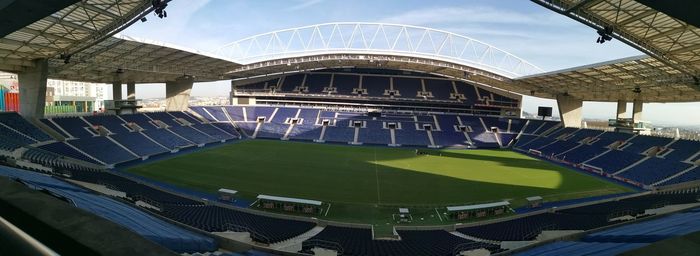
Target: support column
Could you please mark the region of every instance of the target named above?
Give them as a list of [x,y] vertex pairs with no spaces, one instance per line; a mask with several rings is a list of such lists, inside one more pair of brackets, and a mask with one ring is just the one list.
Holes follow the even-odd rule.
[[617,113],[616,118],[619,119],[625,118],[627,103],[625,100],[618,100],[617,103]]
[[22,72],[18,73],[19,91],[19,96],[20,106],[19,113],[26,118],[43,118],[45,109],[48,71],[48,61],[45,59],[40,59],[33,61],[35,65]]
[[640,99],[635,99],[633,102],[633,123],[637,123],[642,120],[643,106],[643,101]]
[[113,98],[111,99],[116,100],[122,100],[122,85],[121,81],[114,81],[112,85]]
[[582,121],[582,100],[569,95],[558,95],[556,97],[561,120],[564,127],[575,127],[580,128]]
[[127,100],[134,100],[136,99],[135,90],[135,82],[128,82],[127,85]]
[[173,81],[166,82],[166,111],[184,111],[188,109],[189,105],[189,101],[190,95],[193,85],[193,78],[189,77],[183,77],[177,79]]

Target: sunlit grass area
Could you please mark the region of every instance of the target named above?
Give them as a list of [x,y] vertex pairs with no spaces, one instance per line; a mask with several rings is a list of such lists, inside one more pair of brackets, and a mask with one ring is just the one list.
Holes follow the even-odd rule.
[[379,147],[366,147],[258,140],[254,140],[219,147],[131,168],[129,172],[189,188],[213,193],[220,188],[237,189],[241,197],[251,200],[259,194],[265,194],[319,200],[332,204],[327,219],[357,222],[382,222],[401,205],[426,211],[426,224],[435,224],[428,220],[445,221],[431,214],[449,205],[461,205],[509,199],[516,206],[523,205],[525,197],[540,195],[551,201],[625,192],[629,189],[601,179],[507,150],[420,150],[428,154],[417,155],[414,149],[403,149]]

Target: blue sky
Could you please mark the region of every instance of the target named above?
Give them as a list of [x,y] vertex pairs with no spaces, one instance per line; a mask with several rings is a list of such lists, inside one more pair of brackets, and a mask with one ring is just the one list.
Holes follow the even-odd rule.
[[[150,15],[145,23],[139,22],[122,32],[122,34],[180,45],[212,53],[225,44],[250,36],[275,30],[321,23],[347,21],[382,22],[415,25],[445,30],[471,37],[505,50],[534,64],[547,71],[562,69],[641,54],[636,50],[615,40],[602,45],[595,43],[597,35],[593,29],[530,2],[521,0],[475,1],[418,0],[386,1],[293,0],[173,0],[167,8],[168,17],[162,20]],[[645,119],[659,124],[663,123],[677,125],[700,125],[700,103],[683,104],[645,104]],[[193,96],[228,96],[229,81],[216,82],[196,84],[193,92]],[[585,103],[584,116],[592,118],[613,118],[616,105],[608,103]],[[164,97],[164,85],[139,85],[136,92],[139,98]],[[556,107],[554,101],[525,97],[524,110],[533,112],[539,104]]]

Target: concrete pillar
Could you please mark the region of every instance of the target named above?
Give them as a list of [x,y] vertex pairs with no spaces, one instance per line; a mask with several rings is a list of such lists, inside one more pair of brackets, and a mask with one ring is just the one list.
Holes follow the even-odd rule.
[[116,81],[112,83],[113,100],[122,100],[122,85],[121,81]]
[[627,103],[625,100],[618,100],[617,103],[617,113],[616,118],[619,119],[625,118]]
[[190,77],[183,77],[177,79],[173,81],[166,82],[166,111],[184,111],[188,109],[189,105],[189,101],[190,95],[193,85],[193,79]]
[[582,121],[582,100],[569,95],[558,95],[556,97],[561,120],[564,127],[575,127],[580,128]]
[[633,123],[637,123],[642,120],[643,105],[643,101],[640,99],[635,99],[633,102]]
[[127,85],[127,100],[134,100],[136,99],[135,90],[135,82],[128,82]]
[[45,59],[39,59],[34,61],[34,66],[22,72],[18,73],[19,91],[20,109],[19,111],[22,116],[29,118],[43,118],[45,109],[48,71],[48,61]]

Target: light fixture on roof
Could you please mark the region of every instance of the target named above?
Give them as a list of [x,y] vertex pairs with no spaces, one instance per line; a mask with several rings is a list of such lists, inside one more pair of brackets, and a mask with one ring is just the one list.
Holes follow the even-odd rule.
[[71,55],[67,54],[61,54],[59,58],[64,60],[64,64],[66,64],[70,63]]
[[145,17],[143,17],[139,20],[142,22],[146,22],[147,20],[147,18]]
[[605,26],[603,29],[599,29],[597,32],[597,33],[599,36],[596,41],[597,43],[602,44],[613,39],[612,36],[613,32],[613,28],[609,26]]
[[157,16],[162,19],[163,18],[167,17],[167,13],[165,10],[168,4],[166,3],[170,1],[168,0],[152,0],[152,6],[154,10],[154,14]]

